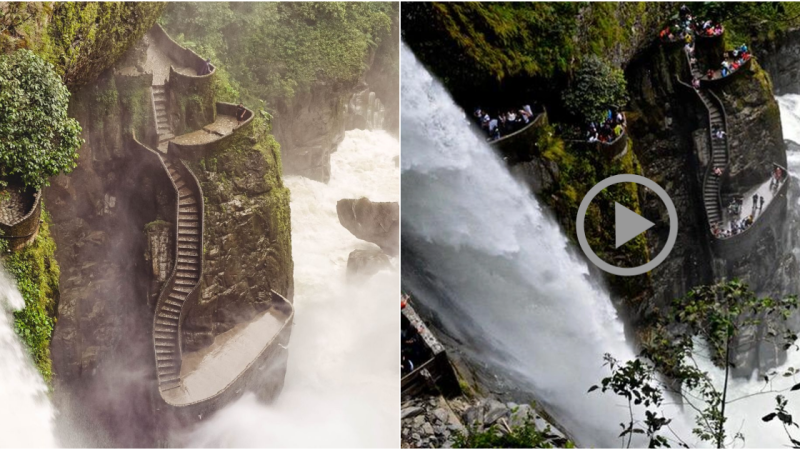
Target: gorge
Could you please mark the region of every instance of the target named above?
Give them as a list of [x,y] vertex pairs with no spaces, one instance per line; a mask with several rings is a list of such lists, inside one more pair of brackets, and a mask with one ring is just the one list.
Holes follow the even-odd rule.
[[[745,37],[734,16],[725,17],[725,36],[696,41],[695,56],[702,64],[746,39],[756,59],[719,85],[708,86],[726,114],[729,160],[714,160],[712,129],[717,116],[693,90],[683,41],[671,46],[658,41],[658,32],[680,5],[648,3],[601,5],[468,5],[418,4],[403,9],[403,38],[408,45],[403,54],[403,288],[413,297],[411,301],[445,345],[464,383],[471,383],[473,395],[490,409],[489,402],[536,403],[540,412],[580,446],[619,446],[619,424],[627,425],[625,400],[585,392],[609,373],[602,367],[604,352],[624,361],[632,358],[652,338],[657,316],[695,287],[739,278],[759,295],[777,298],[798,293],[796,242],[796,183],[793,177],[792,151],[787,152],[784,138],[791,139],[796,127],[786,124],[790,95],[775,99],[771,80],[779,78],[761,67],[790,66],[792,32]],[[606,275],[587,265],[574,246],[575,210],[584,193],[597,181],[620,172],[646,175],[666,189],[679,211],[679,240],[666,262],[645,276],[626,278]],[[759,420],[774,408],[776,392],[785,394],[792,412],[797,401],[788,390],[795,384],[796,350],[784,351],[764,338],[772,325],[765,320],[746,333],[732,352],[730,391],[726,430],[730,437],[742,430],[745,446],[781,446],[788,440],[778,426]],[[624,76],[628,97],[623,107],[627,124],[627,151],[608,159],[568,131],[578,112],[567,108],[561,95],[580,79],[580,51],[601,57]],[[734,197],[768,182],[775,166],[789,169],[790,178],[753,226],[730,247],[715,241],[704,196],[705,174],[728,161],[716,192],[725,208]],[[666,239],[665,210],[652,193],[641,190],[609,192],[597,210],[612,209],[615,200],[659,224],[631,246],[605,250],[613,224],[601,214],[586,219],[593,248],[623,266],[634,266],[659,252]],[[522,143],[488,145],[469,119],[474,108],[512,108],[527,102],[544,104],[549,120]],[[680,409],[671,396],[661,410],[672,422],[666,438],[679,437],[691,446],[703,444],[690,432],[698,416],[685,402]],[[727,372],[709,363],[701,367],[721,390]],[[763,376],[789,373],[783,380],[771,379],[766,389]],[[768,50],[772,44],[783,49],[774,61]],[[545,44],[560,54],[533,51]],[[559,24],[558,28],[546,26],[543,16]],[[414,447],[419,439],[409,437],[404,443]],[[416,424],[411,433],[423,434]],[[756,395],[764,388],[772,395]],[[448,111],[435,117],[430,111]],[[797,326],[797,314],[788,321]]]
[[[11,371],[16,398],[2,390],[3,414],[16,414],[3,422],[0,445],[45,446],[124,446],[237,445],[224,435],[236,427],[222,425],[231,411],[239,421],[242,404],[270,418],[266,435],[235,433],[246,440],[239,446],[296,445],[318,425],[336,445],[390,445],[396,441],[397,402],[387,396],[397,384],[395,359],[381,353],[364,365],[359,359],[387,343],[375,339],[375,330],[396,324],[392,298],[398,292],[396,262],[370,276],[361,287],[346,284],[347,254],[354,250],[380,251],[378,246],[355,238],[337,222],[335,202],[349,196],[389,202],[398,201],[396,124],[397,74],[390,62],[398,31],[397,5],[260,4],[256,5],[132,3],[62,4],[1,4],[0,57],[25,47],[51,66],[70,90],[69,114],[82,128],[76,167],[50,179],[43,191],[42,221],[35,239],[6,258],[6,267],[17,282],[3,284],[3,318],[0,333],[10,352],[0,365]],[[271,44],[269,66],[245,66],[253,41],[276,39],[264,22],[280,26],[280,43],[307,45],[302,51],[314,56],[300,63]],[[310,411],[332,411],[346,398],[352,415],[371,420],[373,432],[366,436],[335,421],[326,426],[305,420]],[[318,72],[315,65],[336,57],[319,49],[304,21],[313,21],[346,49],[348,56]],[[222,30],[196,25],[219,18],[220,11],[232,22],[247,20],[248,32],[230,33],[237,24],[216,22],[231,41],[225,56],[213,34]],[[13,337],[15,329],[32,355],[39,374],[35,373]],[[344,300],[373,317],[369,321],[338,306]],[[375,387],[371,395],[357,398],[366,379]],[[331,154],[338,149],[345,162],[331,165]],[[321,377],[319,360],[335,360]],[[320,131],[292,137],[295,129]],[[313,161],[311,168],[293,162],[300,160]],[[303,214],[318,207],[322,214]],[[15,310],[15,322],[4,321]]]

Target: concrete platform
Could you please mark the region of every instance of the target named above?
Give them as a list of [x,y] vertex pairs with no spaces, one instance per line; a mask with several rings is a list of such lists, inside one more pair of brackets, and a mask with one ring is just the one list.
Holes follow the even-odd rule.
[[218,114],[216,120],[211,124],[205,126],[200,130],[182,135],[171,140],[176,144],[189,146],[209,143],[231,134],[238,125],[237,120],[232,116],[222,115]]
[[271,308],[250,322],[243,323],[216,337],[213,344],[199,351],[183,354],[181,373],[182,386],[161,393],[163,397],[168,403],[175,405],[186,405],[207,399],[226,389],[261,353],[280,332],[290,318],[275,308]]
[[[740,215],[734,215],[728,212],[728,204],[723,205],[721,230],[726,231],[730,230],[730,220],[740,221],[752,214],[754,215],[754,223],[757,222],[761,214],[768,206],[783,183],[785,183],[787,178],[784,178],[780,185],[770,190],[770,179],[759,185],[749,190],[743,194],[743,200]],[[759,203],[754,210],[752,196],[757,193],[759,197],[763,196],[765,201],[762,208]]]
[[197,76],[197,68],[184,67],[168,57],[163,51],[154,44],[152,39],[147,36],[148,41],[147,56],[144,68],[147,73],[153,73],[153,85],[164,85],[169,78],[170,66],[174,67],[176,71],[183,74]]

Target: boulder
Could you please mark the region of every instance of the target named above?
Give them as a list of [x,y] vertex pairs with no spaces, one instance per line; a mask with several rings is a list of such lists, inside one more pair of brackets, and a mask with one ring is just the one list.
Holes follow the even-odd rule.
[[347,265],[347,282],[361,282],[365,281],[382,269],[391,268],[390,259],[384,253],[376,249],[371,250],[354,250],[349,255]]
[[343,199],[337,202],[337,212],[340,223],[355,236],[360,239],[377,244],[384,252],[391,256],[397,256],[399,249],[399,204],[395,202],[372,202],[366,197],[358,199]]

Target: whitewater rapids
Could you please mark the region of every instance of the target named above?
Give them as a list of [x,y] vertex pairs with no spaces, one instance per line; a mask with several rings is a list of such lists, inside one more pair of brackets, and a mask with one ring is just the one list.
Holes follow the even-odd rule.
[[378,248],[373,244],[357,239],[339,223],[335,205],[339,199],[366,197],[373,201],[399,201],[399,171],[393,159],[399,155],[399,142],[383,131],[347,131],[344,141],[331,157],[331,178],[328,185],[298,176],[287,176],[284,183],[291,191],[292,236],[295,289],[295,323],[289,347],[289,359],[284,390],[273,405],[261,405],[251,393],[222,410],[188,437],[188,446],[213,447],[396,447],[399,441],[399,288],[399,275],[396,269],[379,273],[361,288],[345,284],[347,257],[352,250]]

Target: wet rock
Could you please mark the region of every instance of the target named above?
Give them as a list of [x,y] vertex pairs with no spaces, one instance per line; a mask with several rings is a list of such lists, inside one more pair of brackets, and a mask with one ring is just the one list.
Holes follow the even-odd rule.
[[367,198],[359,199],[343,199],[337,202],[337,212],[340,223],[355,236],[360,239],[375,243],[390,256],[397,256],[399,248],[399,204],[395,202],[372,202]]
[[406,408],[401,411],[401,419],[412,418],[413,418],[424,412],[423,408],[414,406],[415,407],[412,407]]
[[347,278],[348,282],[361,282],[368,279],[380,270],[391,268],[391,263],[388,257],[378,249],[372,250],[354,250],[349,255],[347,265]]
[[498,421],[500,418],[504,417],[508,414],[509,410],[506,405],[494,399],[489,399],[484,406],[484,422],[486,426],[491,425]]

